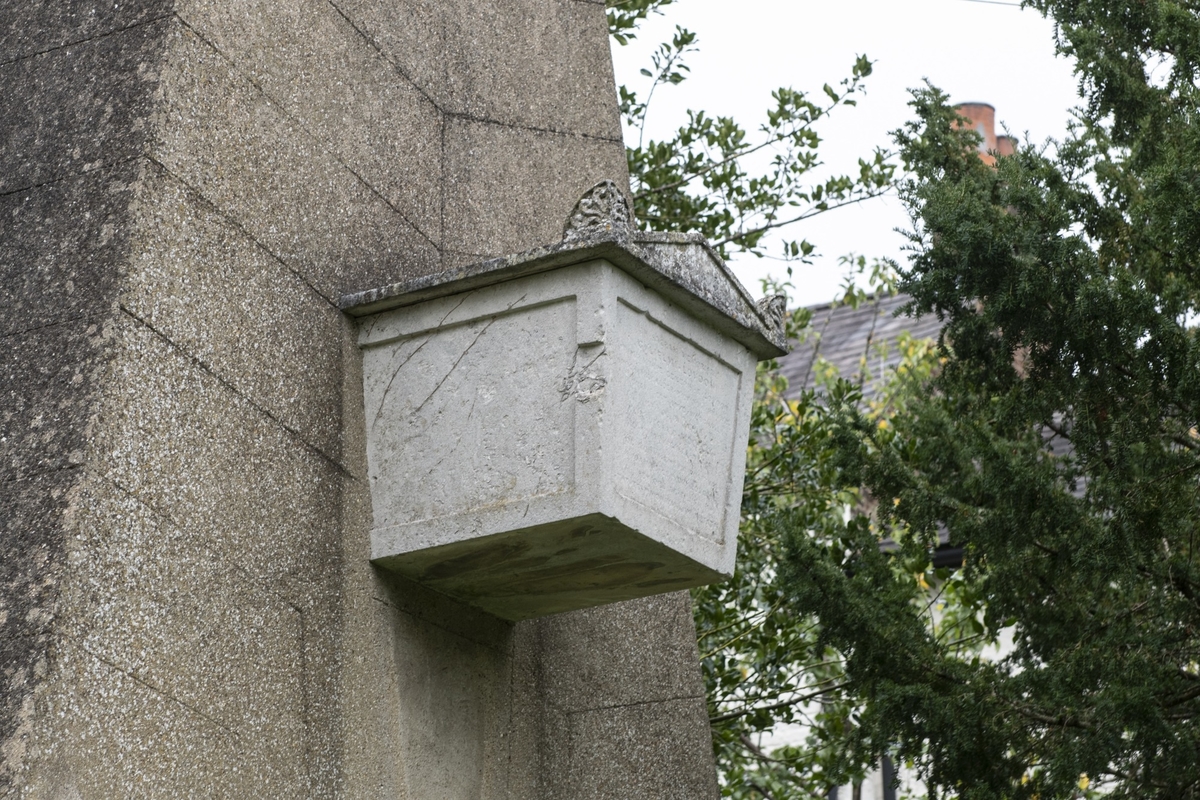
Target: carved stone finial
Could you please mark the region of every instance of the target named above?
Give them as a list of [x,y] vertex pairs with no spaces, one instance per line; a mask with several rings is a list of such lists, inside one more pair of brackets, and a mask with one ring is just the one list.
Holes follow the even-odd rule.
[[581,197],[568,218],[564,230],[564,241],[574,240],[617,230],[629,231],[633,225],[632,214],[628,200],[616,183],[609,179],[596,184]]
[[777,294],[764,297],[758,301],[756,305],[765,322],[774,329],[782,330],[787,309],[787,295]]

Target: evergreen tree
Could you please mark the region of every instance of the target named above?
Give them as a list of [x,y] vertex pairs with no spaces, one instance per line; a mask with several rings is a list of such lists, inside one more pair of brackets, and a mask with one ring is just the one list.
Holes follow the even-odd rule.
[[[959,121],[944,95],[930,87],[915,93],[916,119],[896,136],[908,174],[902,193],[914,216],[913,255],[901,278],[915,314],[936,314],[944,323],[941,368],[923,393],[881,429],[850,402],[840,402],[831,430],[837,486],[867,488],[875,513],[857,515],[836,537],[812,526],[800,508],[784,508],[770,521],[788,542],[786,595],[794,613],[819,619],[821,640],[843,656],[846,697],[857,706],[847,751],[895,754],[918,769],[931,793],[966,798],[1065,798],[1087,793],[1118,797],[1189,798],[1200,796],[1200,483],[1200,343],[1196,323],[1200,286],[1200,3],[1163,0],[1030,0],[1057,23],[1059,50],[1075,60],[1083,105],[1065,142],[1025,147],[989,168],[976,157],[977,136]],[[959,633],[934,628],[912,593],[913,575],[955,594]],[[954,575],[930,575],[928,567],[939,529],[965,548],[965,567]],[[962,642],[1012,638],[1008,654],[990,661]],[[880,552],[880,530],[893,531],[903,546],[897,553]]]

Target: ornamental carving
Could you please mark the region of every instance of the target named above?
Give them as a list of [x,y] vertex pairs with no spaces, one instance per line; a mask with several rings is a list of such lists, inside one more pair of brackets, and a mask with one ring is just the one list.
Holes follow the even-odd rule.
[[786,315],[787,297],[781,293],[776,295],[766,296],[757,302],[757,308],[765,323],[772,328],[777,330],[782,329]]
[[564,230],[564,240],[569,241],[617,231],[628,233],[633,225],[632,214],[628,200],[616,183],[610,180],[605,180],[595,185],[581,197],[567,220]]

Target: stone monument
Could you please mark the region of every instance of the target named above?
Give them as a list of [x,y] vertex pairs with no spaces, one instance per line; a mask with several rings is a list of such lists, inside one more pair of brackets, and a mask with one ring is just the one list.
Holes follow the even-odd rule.
[[[0,521],[0,796],[29,800],[213,797],[490,799],[713,798],[718,794],[688,595],[676,592],[517,622],[503,620],[371,563],[372,515],[356,323],[338,307],[341,297],[554,242],[583,191],[606,178],[623,190],[626,170],[602,3],[585,0],[151,0],[8,3],[0,13]],[[581,226],[608,225],[604,216],[580,207]]]

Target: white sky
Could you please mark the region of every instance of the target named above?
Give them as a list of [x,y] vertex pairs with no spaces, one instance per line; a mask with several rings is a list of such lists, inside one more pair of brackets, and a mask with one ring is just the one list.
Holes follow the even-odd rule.
[[[818,130],[824,139],[819,153],[832,171],[849,172],[878,145],[890,147],[889,133],[910,118],[907,90],[927,78],[949,94],[953,102],[990,102],[997,110],[998,132],[1005,123],[1013,134],[1038,142],[1062,136],[1077,95],[1070,63],[1054,54],[1053,27],[1036,12],[1013,6],[967,0],[749,0],[678,0],[660,16],[649,19],[629,46],[612,45],[617,80],[644,96],[649,82],[638,71],[649,64],[649,52],[680,24],[698,34],[700,52],[689,55],[690,78],[679,86],[658,88],[650,111],[647,135],[661,139],[681,124],[688,108],[734,117],[745,129],[754,130],[765,118],[772,90],[785,85],[822,97],[820,86],[846,78],[857,54],[866,53],[876,64],[857,108],[842,108]],[[793,228],[786,238],[807,238],[817,246],[818,260],[814,266],[795,265],[793,301],[805,305],[831,300],[845,275],[837,256],[852,252],[871,257],[888,256],[902,261],[904,241],[893,229],[908,226],[907,215],[893,197],[820,215]],[[741,256],[730,265],[753,294],[760,295],[759,279],[768,274],[783,276],[785,265],[779,261]],[[777,255],[779,244],[768,245],[768,254]]]

